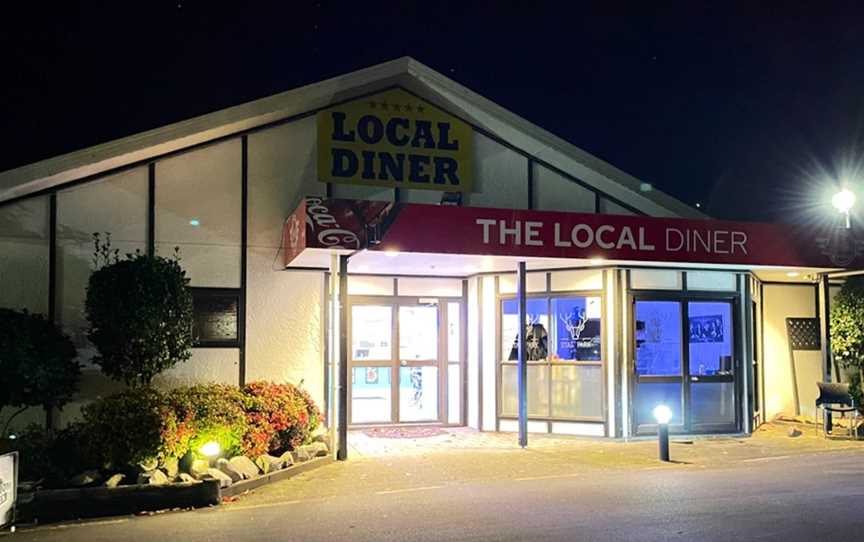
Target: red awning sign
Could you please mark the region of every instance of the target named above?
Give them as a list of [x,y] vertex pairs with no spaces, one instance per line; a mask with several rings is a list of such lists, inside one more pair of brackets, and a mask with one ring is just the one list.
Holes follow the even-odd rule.
[[600,258],[614,260],[703,264],[756,265],[826,268],[842,268],[854,266],[864,252],[864,243],[854,238],[850,230],[840,227],[827,227],[822,231],[809,227],[774,224],[541,211],[430,205],[308,197],[286,223],[286,265],[305,248],[336,248],[352,250],[396,250],[406,252],[581,259]]

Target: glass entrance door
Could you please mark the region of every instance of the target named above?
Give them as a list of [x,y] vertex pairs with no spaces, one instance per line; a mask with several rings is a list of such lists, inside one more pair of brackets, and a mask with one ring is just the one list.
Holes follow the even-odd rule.
[[351,302],[350,345],[351,399],[349,407],[350,424],[383,424],[440,422],[445,423],[458,423],[461,419],[461,303],[452,300],[390,298],[380,301]]
[[676,432],[731,432],[737,429],[737,397],[735,380],[733,302],[724,300],[636,300],[634,308],[635,351],[634,422],[637,433],[649,433],[657,431],[652,409],[662,403],[674,412],[669,429]]

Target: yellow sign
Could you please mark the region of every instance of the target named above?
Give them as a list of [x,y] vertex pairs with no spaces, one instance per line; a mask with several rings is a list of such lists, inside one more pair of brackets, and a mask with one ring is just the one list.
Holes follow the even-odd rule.
[[318,144],[318,179],[323,182],[459,192],[470,192],[473,184],[472,148],[473,144],[471,127],[428,103],[400,89],[393,89],[319,112],[317,116]]

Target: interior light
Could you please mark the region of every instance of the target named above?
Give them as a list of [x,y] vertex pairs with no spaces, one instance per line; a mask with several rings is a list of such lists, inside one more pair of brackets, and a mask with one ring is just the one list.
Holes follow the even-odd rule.
[[798,277],[800,273],[796,271],[791,271],[786,273],[786,276],[791,278]]
[[665,425],[663,424],[668,424],[672,416],[672,412],[670,408],[665,405],[661,404],[654,407],[653,414],[658,424]]
[[192,226],[196,227],[200,225],[200,221],[196,218],[192,218],[194,219],[190,219],[189,224]]
[[399,252],[400,251],[394,250],[387,250],[383,253],[388,257],[394,257],[398,256]]
[[199,448],[199,452],[203,455],[210,458],[218,456],[220,452],[220,446],[218,442],[212,441],[208,441]]
[[589,260],[589,264],[592,265],[598,265],[602,264],[605,260],[602,258],[592,258]]

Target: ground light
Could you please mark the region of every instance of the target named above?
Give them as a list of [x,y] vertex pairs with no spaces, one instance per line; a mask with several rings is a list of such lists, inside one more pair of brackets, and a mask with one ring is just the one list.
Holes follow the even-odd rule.
[[847,188],[843,188],[832,197],[832,204],[837,211],[844,215],[845,219],[845,224],[847,229],[851,227],[850,216],[850,212],[856,201],[856,197],[854,193]]
[[669,432],[668,425],[672,415],[671,409],[665,405],[661,404],[654,407],[653,414],[658,424],[658,435],[659,457],[660,461],[670,462],[669,441]]
[[199,452],[203,455],[207,457],[212,459],[219,455],[220,451],[220,446],[218,442],[212,441],[208,441],[199,448]]

